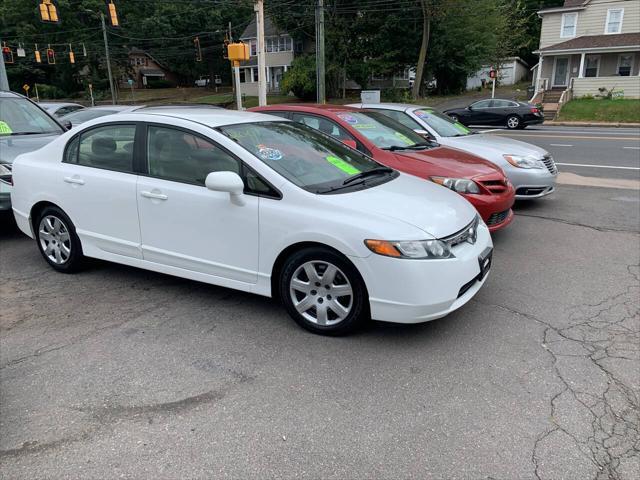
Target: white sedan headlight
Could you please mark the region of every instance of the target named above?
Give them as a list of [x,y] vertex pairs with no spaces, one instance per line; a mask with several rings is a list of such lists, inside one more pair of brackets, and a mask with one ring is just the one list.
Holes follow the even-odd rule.
[[454,257],[449,244],[440,240],[395,241],[373,240],[365,240],[365,245],[373,252],[380,255],[399,258],[414,259],[445,259]]
[[472,180],[460,178],[436,177],[431,177],[432,181],[438,184],[446,187],[458,193],[465,194],[463,193],[472,194],[479,194],[480,190],[479,186]]
[[542,160],[530,155],[526,156],[506,154],[502,156],[512,165],[519,168],[530,169],[542,169],[546,168]]

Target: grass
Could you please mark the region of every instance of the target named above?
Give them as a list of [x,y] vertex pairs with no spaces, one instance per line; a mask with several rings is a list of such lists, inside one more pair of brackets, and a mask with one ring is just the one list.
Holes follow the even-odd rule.
[[[235,96],[230,93],[226,93],[222,94],[216,94],[195,98],[192,101],[199,103],[224,104],[223,105],[235,103]],[[267,103],[270,105],[275,104],[301,102],[296,97],[284,95],[267,95]],[[244,96],[242,101],[244,109],[258,106],[258,96]]]
[[583,121],[633,123],[640,123],[640,100],[634,99],[614,99],[610,100],[602,99],[577,99],[569,102],[563,106],[558,119],[562,121]]

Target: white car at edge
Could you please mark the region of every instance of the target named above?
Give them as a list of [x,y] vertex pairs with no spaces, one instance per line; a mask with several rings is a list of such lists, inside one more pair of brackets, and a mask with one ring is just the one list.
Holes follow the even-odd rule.
[[516,190],[516,199],[521,200],[541,198],[554,192],[558,171],[553,158],[547,151],[535,145],[502,136],[475,132],[430,107],[398,103],[381,103],[377,104],[350,104],[351,107],[364,108],[382,113],[423,135],[428,137],[443,145],[459,149],[487,159],[502,168]]
[[392,322],[415,323],[442,317],[464,305],[482,287],[491,264],[492,241],[488,230],[469,203],[453,191],[382,166],[362,154],[306,126],[268,115],[201,108],[146,108],[90,121],[64,134],[40,150],[24,154],[14,161],[12,203],[18,227],[35,240],[46,262],[60,272],[78,271],[84,255],[280,299],[292,317],[302,326],[317,333],[340,334],[350,331],[368,318]]

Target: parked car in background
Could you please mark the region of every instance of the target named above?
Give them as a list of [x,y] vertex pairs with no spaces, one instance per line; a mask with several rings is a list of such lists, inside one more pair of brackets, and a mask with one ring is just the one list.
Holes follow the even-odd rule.
[[81,109],[85,108],[84,106],[76,103],[52,102],[38,102],[39,106],[44,109],[51,115],[55,117],[61,117]]
[[309,127],[273,116],[214,109],[178,108],[120,114],[116,117],[97,119],[65,134],[36,154],[23,154],[15,163],[14,213],[20,230],[34,239],[49,266],[64,273],[79,269],[84,255],[281,299],[290,315],[303,327],[321,334],[342,334],[354,329],[368,318],[401,323],[418,323],[445,316],[470,300],[481,287],[491,266],[492,243],[489,231],[472,206],[459,195],[432,183],[395,171]]
[[505,126],[510,129],[522,129],[529,125],[541,124],[544,120],[543,113],[534,105],[518,101],[502,99],[485,99],[473,103],[464,108],[450,109],[443,112],[453,119],[467,126],[471,125],[482,126]]
[[103,116],[134,111],[141,106],[119,105],[109,105],[107,106],[98,106],[86,108],[68,114],[60,118],[60,121],[64,124],[70,121],[70,128],[73,128],[87,121],[95,119]]
[[351,106],[380,112],[422,135],[443,145],[460,149],[487,159],[502,168],[514,186],[517,199],[533,199],[545,196],[554,191],[558,171],[553,158],[547,151],[537,146],[502,136],[475,132],[432,108],[418,105],[390,103],[380,103],[378,104],[355,104]]
[[11,199],[10,195],[13,183],[12,174],[12,165],[15,158],[21,154],[37,150],[66,131],[59,123],[36,104],[27,98],[19,94],[7,91],[0,91],[0,211],[11,209]]
[[351,107],[328,105],[294,105],[283,104],[265,107],[256,107],[250,110],[273,114],[299,122],[321,131],[370,156],[375,160],[385,165],[439,184],[459,193],[474,205],[492,232],[508,225],[513,218],[514,189],[499,167],[475,155],[427,141],[412,130],[378,112],[359,110]]

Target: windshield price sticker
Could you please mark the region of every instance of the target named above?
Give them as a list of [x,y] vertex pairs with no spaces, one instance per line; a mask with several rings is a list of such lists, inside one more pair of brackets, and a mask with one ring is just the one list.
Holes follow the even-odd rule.
[[13,133],[12,129],[10,127],[6,122],[2,121],[0,121],[0,134],[9,134]]
[[414,113],[417,117],[422,118],[428,118],[429,114],[433,111],[431,110],[416,110]]
[[328,155],[330,156],[325,157],[328,162],[333,165],[337,168],[350,175],[359,174],[361,171],[354,167],[345,161],[333,155]]
[[358,119],[354,116],[350,114],[345,113],[341,113],[337,115],[346,122],[351,125],[355,125],[358,124]]
[[394,132],[394,135],[402,141],[406,143],[408,145],[412,145],[415,143],[408,138],[408,137],[403,134],[399,132]]
[[277,161],[283,159],[283,154],[279,150],[272,148],[267,147],[263,145],[258,145],[258,154],[261,159],[267,161],[267,160],[272,161]]
[[465,133],[465,134],[470,132],[470,129],[469,129],[462,124],[458,122],[455,122],[454,125],[455,129],[456,128],[463,133]]

